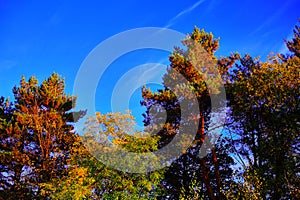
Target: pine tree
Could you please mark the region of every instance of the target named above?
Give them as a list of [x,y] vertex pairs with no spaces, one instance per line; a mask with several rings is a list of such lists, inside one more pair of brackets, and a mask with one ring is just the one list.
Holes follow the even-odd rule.
[[299,45],[299,28],[295,29],[295,38],[286,43],[292,54],[290,55],[278,55],[269,57],[268,61],[262,62],[247,55],[240,59],[231,75],[231,84],[228,84],[227,91],[231,109],[231,115],[233,122],[229,130],[234,136],[232,142],[235,145],[237,152],[246,163],[250,165],[250,169],[256,172],[259,178],[264,178],[263,186],[261,190],[262,196],[274,199],[286,198],[291,199],[299,197],[299,168],[300,164],[299,159],[299,147],[300,131],[299,127],[300,111],[299,102],[300,98],[299,91],[300,87],[299,76],[300,70]]
[[[159,144],[159,149],[169,144],[171,140],[181,135],[187,135],[191,132],[195,133],[192,144],[187,149],[183,150],[183,155],[178,158],[168,169],[165,175],[164,184],[168,191],[168,195],[164,198],[177,199],[183,186],[188,193],[191,181],[196,179],[202,185],[199,196],[204,196],[211,199],[222,199],[221,186],[231,173],[229,166],[233,161],[228,154],[224,147],[210,148],[211,154],[203,158],[199,157],[201,147],[205,145],[210,147],[209,140],[204,140],[209,136],[208,127],[211,122],[212,106],[210,101],[211,93],[214,93],[215,97],[219,94],[219,89],[223,84],[222,79],[215,79],[218,69],[224,77],[229,66],[218,64],[217,58],[213,55],[219,46],[219,40],[214,38],[212,34],[196,28],[183,42],[187,50],[176,48],[170,57],[171,64],[163,78],[163,82],[165,88],[154,93],[149,89],[143,88],[143,100],[142,105],[146,106],[147,111],[145,115],[145,125],[152,126],[158,122],[159,111],[150,113],[151,107],[157,104],[161,105],[167,112],[167,116],[166,123],[159,127],[153,129],[153,132],[159,130],[157,134],[161,137]],[[199,111],[186,119],[182,119],[182,112],[190,112],[191,108]],[[191,101],[189,90],[194,92],[197,101]],[[198,124],[196,130],[192,130],[188,127],[193,127],[193,124]],[[224,63],[232,59],[235,57],[233,56],[227,59],[223,59]],[[184,101],[189,101],[188,106],[183,107]],[[180,131],[181,126],[185,127],[184,131]],[[207,83],[210,84],[210,88],[207,87]],[[188,83],[183,80],[186,79]],[[225,109],[221,107],[218,109]]]
[[[40,184],[48,181],[55,177],[61,177],[68,172],[66,160],[70,157],[70,148],[78,136],[74,131],[73,125],[74,121],[72,110],[75,98],[64,93],[64,81],[58,74],[54,73],[39,86],[36,77],[31,77],[27,82],[23,76],[19,86],[14,87],[13,91],[15,100],[13,115],[3,134],[5,138],[1,138],[5,145],[10,147],[8,151],[10,156],[6,158],[5,162],[9,172],[7,172],[10,178],[5,180],[11,184],[5,191],[10,199],[24,199],[39,198],[41,189]],[[85,113],[81,111],[76,114],[81,118]]]

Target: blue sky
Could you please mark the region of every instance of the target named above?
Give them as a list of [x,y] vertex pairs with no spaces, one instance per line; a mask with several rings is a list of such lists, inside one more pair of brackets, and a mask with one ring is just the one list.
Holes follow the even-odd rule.
[[[104,40],[120,32],[135,28],[146,27],[167,27],[186,34],[192,31],[195,25],[200,28],[213,33],[215,37],[220,37],[220,48],[216,54],[227,56],[231,52],[249,53],[254,56],[261,55],[264,60],[269,52],[285,52],[283,38],[292,38],[292,30],[298,21],[300,4],[299,0],[278,1],[244,0],[238,1],[230,0],[168,1],[140,1],[136,0],[122,1],[53,1],[46,3],[39,1],[28,1],[0,0],[0,77],[1,85],[0,96],[12,96],[12,87],[18,83],[22,74],[28,78],[34,74],[41,81],[46,78],[53,72],[57,72],[66,79],[66,92],[71,94],[75,77],[80,65],[91,50]],[[104,112],[109,111],[111,90],[123,73],[140,64],[158,61],[168,64],[166,52],[150,51],[137,52],[120,59],[109,68],[104,79],[100,81],[96,97],[97,109]],[[132,97],[138,97],[138,91]],[[132,101],[133,108],[137,101]],[[105,85],[101,88],[101,81]],[[119,66],[125,66],[121,70]]]

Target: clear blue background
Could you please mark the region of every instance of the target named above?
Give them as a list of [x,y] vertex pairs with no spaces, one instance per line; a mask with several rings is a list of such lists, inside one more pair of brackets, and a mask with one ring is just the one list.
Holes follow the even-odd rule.
[[[220,48],[216,55],[228,55],[232,52],[249,53],[253,56],[261,55],[264,61],[269,52],[286,52],[283,38],[292,38],[292,30],[298,21],[300,4],[300,0],[288,0],[284,1],[274,0],[265,1],[259,0],[204,0],[196,1],[188,0],[142,1],[138,0],[120,1],[30,1],[0,0],[0,82],[1,86],[0,95],[12,97],[12,88],[19,83],[22,74],[28,78],[33,75],[41,81],[49,76],[52,72],[56,72],[64,77],[67,85],[66,92],[71,94],[75,77],[82,62],[91,50],[102,41],[120,32],[130,29],[142,27],[167,27],[181,32],[185,34],[192,31],[195,25],[200,28],[213,33],[215,37],[220,37]],[[102,112],[110,112],[110,96],[114,85],[124,72],[138,65],[147,62],[161,62],[168,64],[166,53],[153,52],[137,52],[119,59],[110,67],[99,84],[96,97],[96,108]],[[140,91],[136,91],[132,98],[130,108],[134,110],[138,106]],[[138,117],[141,110],[137,109],[134,114]]]

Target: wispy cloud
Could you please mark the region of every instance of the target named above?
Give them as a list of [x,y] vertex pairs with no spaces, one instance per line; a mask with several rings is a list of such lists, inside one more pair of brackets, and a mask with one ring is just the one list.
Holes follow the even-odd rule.
[[262,31],[268,26],[272,23],[277,19],[283,15],[286,11],[290,5],[290,3],[288,0],[285,4],[272,15],[268,18],[260,25],[249,34],[249,36],[252,36]]
[[184,10],[183,10],[170,20],[169,21],[165,27],[166,28],[168,28],[174,24],[175,24],[178,19],[184,15],[192,11],[196,8],[201,4],[207,0],[200,0],[188,8]]
[[118,81],[115,85],[112,93],[111,102],[111,107],[113,112],[122,112],[128,108],[130,101],[131,97],[135,91],[144,85],[149,84],[155,84],[162,85],[162,77],[166,72],[166,68],[164,64],[160,63],[149,63],[140,65],[130,70],[123,75]]
[[215,8],[217,8],[217,4],[221,3],[220,2],[220,0],[210,0],[210,2],[207,8],[205,13],[209,13]]
[[166,58],[165,59],[161,59],[160,61],[156,63],[150,64],[150,67],[142,72],[139,76],[137,80],[139,81],[137,82],[141,84],[146,80],[152,80],[154,82],[162,82],[162,77],[164,73],[165,75],[166,70],[167,69],[162,67],[163,65],[167,66],[167,64],[164,64],[170,59]]

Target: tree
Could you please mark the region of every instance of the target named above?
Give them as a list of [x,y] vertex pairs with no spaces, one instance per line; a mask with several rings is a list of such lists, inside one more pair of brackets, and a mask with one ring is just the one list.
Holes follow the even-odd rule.
[[238,175],[236,171],[235,174],[234,180],[235,179],[230,185],[229,189],[224,191],[225,197],[228,199],[238,199],[245,200],[249,199],[254,200],[263,200],[262,192],[263,184],[261,177],[260,179],[259,177],[255,171],[249,169],[245,169],[245,171]]
[[4,100],[6,99],[2,96],[0,99],[0,161],[1,159],[0,168],[0,195],[3,199],[7,199],[9,197],[7,193],[4,191],[8,191],[11,187],[11,183],[7,180],[11,180],[11,160],[12,154],[10,144],[13,141],[10,141],[10,137],[7,131],[12,129],[11,124],[13,113],[13,109],[12,105],[9,101],[9,99]]
[[[129,163],[129,165],[134,164],[137,158],[137,162],[141,162],[140,158],[119,156],[119,151],[115,151],[115,149],[121,149],[127,152],[134,152],[138,153],[149,152],[157,150],[158,141],[157,137],[148,137],[147,133],[143,133],[134,131],[134,117],[129,113],[114,113],[102,114],[97,112],[95,117],[89,117],[86,123],[86,127],[84,135],[82,137],[83,144],[87,147],[81,155],[86,155],[79,163],[80,166],[86,168],[92,176],[94,180],[92,184],[94,198],[115,199],[155,199],[164,192],[160,186],[160,182],[163,176],[164,170],[150,171],[146,173],[130,173],[125,171],[117,170],[118,165],[122,165],[123,161]],[[107,165],[107,159],[104,164],[103,161],[108,158],[104,156],[109,156],[112,161]]]
[[[247,54],[242,57],[237,53],[226,57],[217,58],[214,54],[219,46],[219,40],[214,38],[212,34],[196,28],[182,41],[186,49],[175,48],[169,58],[171,63],[163,79],[164,89],[153,92],[145,86],[142,90],[143,100],[141,104],[147,108],[144,122],[147,127],[143,132],[134,130],[134,117],[129,113],[112,113],[102,114],[98,112],[87,119],[84,135],[78,135],[74,128],[74,123],[85,115],[85,111],[73,112],[76,101],[75,97],[65,94],[64,81],[58,74],[54,73],[40,84],[34,76],[27,81],[23,76],[19,85],[13,88],[14,101],[0,97],[0,199],[213,199],[299,199],[300,183],[300,102],[300,67],[300,28],[296,26],[293,39],[285,42],[291,53],[272,55],[264,62]],[[223,125],[215,114],[224,110],[228,111],[225,131],[216,144],[212,132],[218,132]],[[223,83],[226,89],[227,100],[221,98]],[[234,159],[229,155],[235,155],[240,163],[234,166]],[[163,166],[168,163],[172,163],[168,168],[157,169],[157,166]],[[158,151],[165,152],[160,157],[153,153]],[[238,167],[242,169],[232,174],[233,170]],[[217,99],[218,104],[213,104],[212,98]],[[167,145],[173,148],[164,150]],[[227,102],[227,107],[222,105]]]
[[[180,200],[191,199],[200,200],[204,199],[204,195],[202,191],[201,193],[202,186],[201,183],[197,181],[197,178],[193,178],[190,183],[187,191],[185,187],[182,187],[181,191],[180,192],[179,198]],[[196,175],[195,172],[194,175]]]
[[[150,113],[152,106],[159,105],[165,109],[167,113],[166,123],[157,128],[153,128],[154,133],[158,131],[157,135],[161,138],[159,142],[159,148],[169,144],[171,140],[182,135],[189,135],[191,131],[196,133],[191,146],[183,151],[183,155],[178,158],[168,169],[165,175],[164,184],[168,191],[168,196],[163,198],[177,199],[182,187],[188,192],[191,180],[196,177],[198,181],[202,183],[202,188],[199,192],[205,195],[206,198],[215,199],[222,199],[221,187],[221,183],[230,177],[231,171],[229,167],[233,162],[224,147],[212,148],[209,156],[202,158],[199,157],[201,147],[205,145],[210,149],[211,144],[207,139],[209,136],[208,126],[218,119],[211,120],[212,113],[212,108],[210,100],[212,93],[217,97],[220,92],[220,88],[223,84],[222,79],[215,79],[219,71],[224,76],[229,67],[230,61],[235,59],[235,55],[223,60],[227,65],[218,64],[217,59],[214,55],[219,46],[219,40],[214,38],[213,35],[195,28],[194,30],[183,42],[187,50],[176,48],[170,57],[171,64],[163,78],[163,83],[165,88],[154,93],[149,89],[143,88],[143,100],[142,104],[146,107],[147,111],[145,115],[145,125],[150,126],[157,125],[159,120],[160,111]],[[192,109],[199,110],[187,119],[183,119],[182,112],[191,113]],[[195,95],[196,101],[191,100],[193,97],[186,91],[192,91]],[[191,102],[185,107],[182,106],[186,101]],[[194,126],[197,123],[196,131],[189,128]],[[180,131],[182,126],[186,127],[185,131]],[[207,83],[211,85],[208,90]],[[225,108],[219,107],[220,110]]]
[[[0,99],[0,127],[1,185],[1,198],[8,199],[93,199],[97,198],[114,199],[155,199],[164,192],[159,186],[163,173],[163,169],[145,174],[135,174],[119,171],[108,167],[94,157],[93,151],[89,152],[85,145],[89,145],[94,150],[102,150],[90,134],[95,134],[103,139],[109,136],[114,144],[126,151],[141,153],[157,150],[157,137],[144,137],[136,138],[137,133],[140,137],[142,133],[136,132],[134,136],[126,134],[129,130],[133,130],[133,118],[129,113],[123,115],[119,113],[103,115],[99,113],[88,121],[86,134],[80,138],[73,128],[73,123],[86,113],[82,111],[76,112],[72,111],[75,103],[75,98],[64,93],[64,81],[59,75],[53,74],[39,86],[36,79],[32,76],[27,82],[23,76],[19,87],[14,87],[15,103],[11,104],[3,98]],[[117,127],[122,124],[125,131],[118,131]],[[107,131],[98,132],[99,125]],[[92,126],[96,120],[98,126]],[[106,139],[100,142],[108,142]],[[114,151],[110,151],[113,157]]]
[[92,192],[94,180],[93,178],[89,173],[87,168],[73,166],[69,171],[67,175],[59,179],[56,178],[47,183],[43,183],[41,193],[46,196],[52,199],[57,199],[61,200],[68,199],[80,200],[85,199],[92,199]]
[[231,115],[233,123],[229,130],[235,136],[232,141],[236,148],[238,153],[246,162],[251,168],[257,172],[258,177],[265,178],[261,192],[264,198],[271,198],[275,199],[286,198],[296,198],[295,194],[299,191],[299,168],[300,164],[299,159],[299,141],[300,137],[299,124],[300,113],[299,106],[299,88],[300,84],[299,79],[299,67],[300,63],[299,52],[299,28],[296,27],[294,39],[286,44],[293,55],[284,55],[270,56],[267,62],[262,62],[247,55],[240,59],[231,75],[230,82],[227,88],[231,110]]
[[[32,76],[27,82],[23,76],[19,86],[14,88],[13,91],[15,99],[14,107],[12,116],[1,135],[2,146],[9,147],[5,150],[9,156],[6,156],[2,162],[7,170],[5,181],[7,186],[4,190],[8,198],[15,199],[25,199],[42,198],[41,189],[41,184],[47,182],[53,178],[61,177],[68,173],[66,162],[70,155],[70,148],[78,136],[74,132],[72,123],[76,121],[73,117],[73,112],[69,111],[73,108],[75,98],[64,93],[64,81],[58,74],[54,73],[48,79],[43,81],[39,86],[37,79]],[[76,113],[81,118],[84,114],[83,110]]]

